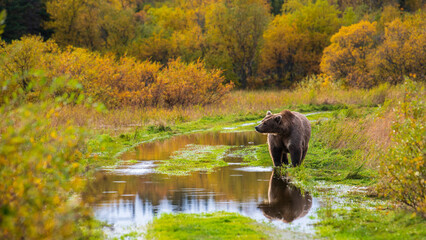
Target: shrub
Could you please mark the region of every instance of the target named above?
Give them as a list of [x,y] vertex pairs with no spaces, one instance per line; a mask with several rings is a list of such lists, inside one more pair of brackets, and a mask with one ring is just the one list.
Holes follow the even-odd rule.
[[392,143],[386,154],[383,156],[380,168],[381,181],[379,185],[380,192],[410,207],[424,216],[426,216],[426,186],[425,179],[426,175],[425,158],[426,129],[424,125],[426,121],[425,108],[425,90],[424,85],[417,84],[407,78],[404,86],[405,94],[404,98],[397,106],[394,110],[396,118],[392,125]]
[[205,67],[203,62],[199,61],[187,64],[178,59],[169,62],[167,67],[159,74],[155,89],[153,91],[153,98],[161,98],[164,103],[168,106],[176,106],[174,105],[184,106],[201,104],[202,105],[213,103],[219,100],[233,87],[232,83],[223,85],[224,79],[220,70],[207,70]]
[[[44,42],[41,37],[31,36],[26,36],[20,40],[16,40],[9,44],[0,41],[0,65],[2,66],[0,69],[0,83],[3,88],[2,92],[3,96],[10,96],[11,93],[17,93],[16,89],[21,89],[26,93],[30,92],[34,97],[41,89],[34,89],[33,86],[29,86],[29,83],[34,80],[37,80],[37,75],[31,74],[31,70],[35,69],[39,69],[43,66],[53,61],[54,54],[58,52],[59,50],[56,44],[52,41],[48,41]],[[4,99],[0,99],[1,104]]]
[[[113,108],[123,106],[166,106],[170,107],[176,105],[183,106],[214,103],[220,99],[232,88],[232,84],[223,85],[224,79],[220,70],[206,70],[204,63],[200,61],[188,64],[184,63],[179,59],[170,61],[167,67],[161,70],[162,65],[148,61],[141,62],[132,57],[123,56],[119,59],[109,53],[104,55],[84,49],[69,47],[61,51],[53,41],[43,42],[39,37],[26,37],[9,45],[2,43],[0,50],[0,60],[5,66],[0,72],[0,78],[3,86],[7,83],[7,88],[3,87],[2,94],[8,96],[17,89],[21,89],[27,99],[29,95],[36,100],[41,89],[50,87],[52,83],[50,79],[55,79],[64,75],[68,82],[76,81],[82,84],[82,89],[70,89],[65,85],[60,88],[55,88],[52,97],[61,95],[65,93],[72,95],[83,93]],[[43,82],[37,81],[37,76],[30,73],[32,69],[42,69],[46,72],[49,82]],[[10,79],[19,79],[10,83]],[[28,85],[32,89],[27,89]]]
[[[81,173],[82,169],[79,161],[82,156],[80,150],[83,143],[84,131],[75,128],[69,123],[57,128],[53,128],[51,122],[52,117],[60,111],[62,104],[72,100],[65,96],[56,98],[57,104],[48,103],[30,104],[25,104],[15,108],[12,103],[17,98],[8,98],[10,104],[0,107],[0,140],[0,239],[86,239],[94,233],[92,228],[93,220],[91,211],[80,201],[79,194],[85,186],[85,181]],[[47,96],[51,93],[41,94]]]
[[159,64],[148,62],[141,62],[129,57],[123,57],[117,61],[113,55],[101,55],[84,49],[76,48],[68,48],[59,56],[56,64],[47,70],[50,76],[60,76],[65,75],[70,78],[75,79],[83,85],[83,91],[94,99],[102,102],[111,107],[116,107],[124,105],[139,106],[144,106],[150,103],[150,99],[149,88],[155,81],[160,68]]

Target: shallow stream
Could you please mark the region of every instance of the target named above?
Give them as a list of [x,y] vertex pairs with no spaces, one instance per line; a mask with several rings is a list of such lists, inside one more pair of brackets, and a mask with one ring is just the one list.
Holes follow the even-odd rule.
[[[94,199],[92,205],[97,218],[110,224],[113,235],[125,233],[132,229],[143,227],[155,217],[163,213],[201,213],[219,211],[236,212],[259,221],[269,222],[279,228],[286,228],[307,233],[313,233],[314,215],[320,204],[316,198],[292,185],[287,179],[274,175],[272,167],[253,167],[244,165],[241,158],[235,156],[231,152],[253,145],[264,144],[267,136],[251,131],[242,132],[202,132],[177,136],[164,140],[145,143],[122,155],[122,159],[131,161],[114,169],[105,169],[97,173],[83,197],[87,199]],[[228,166],[215,169],[213,173],[196,172],[183,176],[171,176],[158,173],[154,170],[161,160],[167,160],[173,152],[183,149],[189,144],[202,145],[225,145],[232,146],[228,151],[224,160],[228,162]]]

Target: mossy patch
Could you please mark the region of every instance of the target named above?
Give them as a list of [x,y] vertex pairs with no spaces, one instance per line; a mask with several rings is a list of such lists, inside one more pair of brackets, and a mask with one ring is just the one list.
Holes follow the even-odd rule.
[[218,212],[213,213],[197,214],[162,214],[161,217],[157,218],[151,223],[149,224],[146,239],[228,239],[266,239],[270,237],[264,232],[270,228],[270,227],[258,223],[250,218],[242,216],[236,213]]
[[227,164],[224,160],[225,154],[229,150],[230,146],[216,146],[194,145],[189,145],[184,149],[176,152],[171,156],[169,160],[165,160],[161,162],[156,171],[163,174],[176,175],[186,175],[191,172],[198,171],[202,171],[211,172],[214,168],[219,167],[227,166]]
[[406,240],[413,239],[426,239],[426,221],[419,216],[408,212],[374,208],[354,208],[350,209],[344,208],[332,209],[324,208],[319,211],[319,216],[321,220],[316,227],[320,236],[329,239],[381,239],[385,240],[392,239],[402,239]]
[[232,152],[233,155],[236,156],[241,157],[243,160],[243,164],[251,166],[272,166],[272,162],[271,158],[269,154],[268,145],[266,144],[262,144],[260,145],[250,146],[239,149]]

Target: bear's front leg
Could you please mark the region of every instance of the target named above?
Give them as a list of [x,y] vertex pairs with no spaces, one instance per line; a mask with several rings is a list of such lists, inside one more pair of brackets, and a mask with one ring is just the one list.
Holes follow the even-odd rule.
[[291,161],[293,166],[293,167],[297,167],[301,162],[302,152],[300,148],[290,148]]
[[289,164],[287,154],[287,152],[283,151],[282,162],[283,163],[286,165],[288,165]]
[[275,168],[276,167],[280,167],[282,164],[283,150],[282,148],[274,147],[270,147],[270,153],[274,163]]

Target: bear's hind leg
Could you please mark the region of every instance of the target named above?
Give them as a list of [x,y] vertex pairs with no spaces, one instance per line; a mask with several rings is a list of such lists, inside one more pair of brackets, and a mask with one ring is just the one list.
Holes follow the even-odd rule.
[[299,165],[300,165],[301,161],[302,153],[301,149],[290,149],[291,160],[293,167],[295,167]]
[[303,153],[301,158],[301,162],[305,159],[308,148],[305,148],[303,151]]

